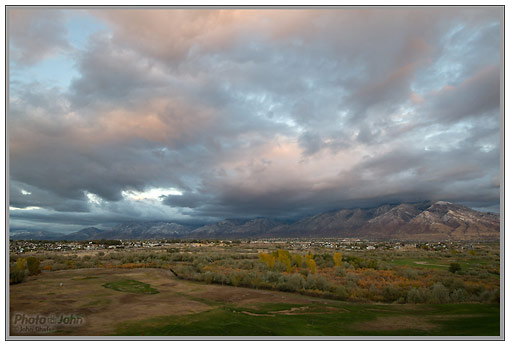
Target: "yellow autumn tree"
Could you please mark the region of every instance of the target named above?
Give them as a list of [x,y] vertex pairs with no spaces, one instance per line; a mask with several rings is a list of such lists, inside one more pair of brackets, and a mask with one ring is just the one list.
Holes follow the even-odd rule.
[[285,265],[287,273],[288,272],[290,272],[291,268],[291,256],[289,252],[285,250],[278,250],[277,253],[277,260]]
[[23,258],[19,257],[16,262],[16,266],[18,270],[22,271],[26,269],[26,258]]
[[298,268],[301,267],[303,261],[302,256],[298,254],[294,254],[292,257],[293,261]]
[[333,256],[333,261],[334,259],[335,266],[342,266],[343,262],[342,264],[342,254],[340,253],[335,253]]
[[271,254],[263,253],[262,252],[258,254],[259,259],[261,262],[266,264],[271,270],[274,266],[276,258]]
[[315,274],[316,272],[316,263],[314,259],[314,254],[311,252],[310,252],[306,255],[305,256],[305,264],[312,274]]
[[308,258],[308,256],[305,261],[307,267],[310,271],[312,274],[316,274],[316,263],[312,258]]

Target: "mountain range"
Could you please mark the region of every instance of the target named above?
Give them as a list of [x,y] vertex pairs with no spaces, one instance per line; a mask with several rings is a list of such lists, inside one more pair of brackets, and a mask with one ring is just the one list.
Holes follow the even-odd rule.
[[387,204],[374,208],[343,209],[322,213],[291,222],[287,222],[266,218],[256,218],[247,220],[233,219],[226,219],[218,222],[197,227],[171,222],[134,222],[122,223],[108,230],[103,230],[93,227],[86,228],[69,234],[43,231],[16,231],[10,233],[10,239],[57,240],[138,239],[221,239],[266,238],[356,238],[374,240],[458,241],[463,240],[497,241],[500,237],[500,214],[480,212],[461,205],[443,201],[433,202]]

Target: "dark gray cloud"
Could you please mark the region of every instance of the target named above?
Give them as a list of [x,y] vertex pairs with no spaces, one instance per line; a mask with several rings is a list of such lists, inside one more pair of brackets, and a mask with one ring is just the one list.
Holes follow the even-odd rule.
[[[339,207],[370,206],[388,202],[442,199],[487,209],[499,206],[499,182],[500,8],[450,8],[374,10],[253,11],[91,10],[88,15],[104,23],[106,29],[95,32],[84,45],[68,56],[77,71],[68,88],[54,87],[44,80],[16,81],[9,102],[10,197],[12,227],[38,229],[60,224],[59,229],[132,220],[162,219],[201,222],[227,217],[271,216],[288,219]],[[12,40],[11,69],[23,69],[23,64],[31,63],[33,68],[46,68],[34,57],[57,53],[66,47],[65,34],[68,29],[60,11],[26,11],[10,15]],[[26,30],[34,31],[32,21],[42,28],[35,34],[25,35]]]
[[498,112],[500,104],[500,70],[499,65],[489,65],[469,77],[456,86],[446,86],[431,97],[432,100],[430,106],[432,108],[426,111],[438,118],[439,121],[444,122],[450,121],[453,122],[463,118],[484,116],[489,112]]

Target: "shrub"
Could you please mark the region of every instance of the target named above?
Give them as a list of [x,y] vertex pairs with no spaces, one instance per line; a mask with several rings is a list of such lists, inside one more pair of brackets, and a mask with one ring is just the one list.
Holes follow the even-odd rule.
[[464,288],[465,288],[465,284],[464,283],[461,279],[454,277],[450,277],[442,281],[444,286],[446,286],[450,291],[454,291],[455,289]]
[[203,274],[203,281],[204,281],[209,284],[211,284],[213,282],[214,278],[214,273],[210,271],[208,271]]
[[316,263],[319,268],[326,268],[333,267],[335,264],[334,260],[332,255],[328,253],[321,253],[323,254],[318,254],[313,257],[313,259]]
[[28,275],[28,270],[24,269],[19,269],[16,265],[12,265],[11,267],[10,265],[9,276],[9,283],[11,284],[15,284],[20,283],[24,281]]
[[348,262],[343,262],[343,263],[342,267],[346,269],[346,270],[350,270],[355,269],[353,265],[352,265]]
[[247,286],[249,286],[257,288],[262,287],[263,282],[262,281],[261,275],[257,272],[250,271],[244,278],[243,283]]
[[317,289],[316,283],[316,279],[315,279],[314,275],[310,274],[307,276],[306,283],[306,288],[309,289]]
[[429,301],[430,301],[431,295],[430,290],[429,290],[425,288],[413,288],[408,291],[407,296],[407,302],[416,304],[421,303],[425,303]]
[[461,267],[459,263],[451,263],[449,267],[449,270],[451,273],[455,273],[461,270]]
[[335,295],[337,297],[342,300],[348,299],[349,295],[346,288],[344,286],[340,285],[335,287],[333,292]]
[[216,283],[223,284],[227,283],[227,277],[222,273],[218,272],[214,272],[213,277],[213,281]]
[[293,289],[294,287],[294,291],[300,290],[305,288],[306,283],[302,276],[299,274],[291,274],[286,277],[288,283]]
[[346,274],[346,279],[348,283],[353,283],[357,286],[359,282],[359,277],[355,274],[351,272],[350,272]]
[[339,277],[345,277],[346,273],[346,271],[344,267],[336,267],[335,270],[335,275]]
[[282,262],[278,261],[276,261],[272,269],[275,271],[280,272],[285,272],[287,269],[288,268],[287,265]]
[[480,272],[479,274],[478,272],[478,277],[481,279],[488,279],[490,276],[488,272]]
[[67,265],[66,265],[62,263],[56,262],[52,267],[53,271],[63,270],[67,269]]
[[444,285],[440,283],[437,283],[432,286],[431,292],[432,294],[432,303],[445,303],[449,302],[450,298],[449,295],[449,291]]
[[376,259],[371,259],[366,262],[364,262],[362,263],[364,268],[367,268],[378,269],[378,263]]
[[231,273],[229,277],[232,285],[237,287],[238,286],[239,286],[242,280],[242,275],[239,273]]
[[321,276],[317,276],[315,283],[316,288],[322,291],[332,291],[333,289],[332,285],[331,284],[325,277]]
[[70,260],[67,260],[66,263],[67,268],[69,269],[73,269],[75,268],[75,264],[74,261]]
[[368,260],[353,256],[347,256],[345,260],[355,268],[367,268],[378,269],[378,263],[376,259],[370,259]]
[[385,301],[388,302],[393,302],[398,300],[402,295],[402,294],[401,290],[395,287],[391,284],[384,288],[382,293]]
[[478,299],[480,302],[491,303],[499,303],[500,299],[499,298],[499,291],[500,290],[496,289],[492,291],[488,290],[483,290],[478,297]]
[[412,268],[408,267],[407,267],[402,270],[402,276],[409,279],[414,279],[418,278],[418,271]]
[[[254,265],[252,261],[248,260],[244,260],[240,262],[239,267],[240,269],[244,269],[249,270],[253,269]],[[210,262],[213,262],[211,259]]]
[[280,290],[285,291],[295,292],[301,290],[305,285],[304,279],[298,274],[292,274],[290,275],[282,275],[279,279],[276,287]]
[[459,289],[455,289],[450,295],[451,301],[454,302],[465,302],[468,298],[468,294],[466,290],[462,288],[457,288]]
[[278,282],[279,278],[280,278],[281,274],[271,271],[265,271],[262,276],[262,280],[265,282],[271,283],[275,283]]

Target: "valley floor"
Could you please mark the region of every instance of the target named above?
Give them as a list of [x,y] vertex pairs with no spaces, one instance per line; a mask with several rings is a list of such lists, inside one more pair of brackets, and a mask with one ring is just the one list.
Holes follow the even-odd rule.
[[[169,270],[154,268],[123,269],[115,268],[98,268],[55,271],[32,276],[25,282],[10,286],[10,314],[11,318],[10,335],[104,336],[127,335],[149,336],[153,335],[184,336],[378,336],[500,336],[500,304],[463,303],[459,304],[372,304],[351,303],[305,296],[293,293],[208,284],[177,279]],[[40,326],[41,319],[56,316],[56,321],[47,322],[37,331],[34,327]],[[69,323],[58,323],[61,316],[67,317]]]

